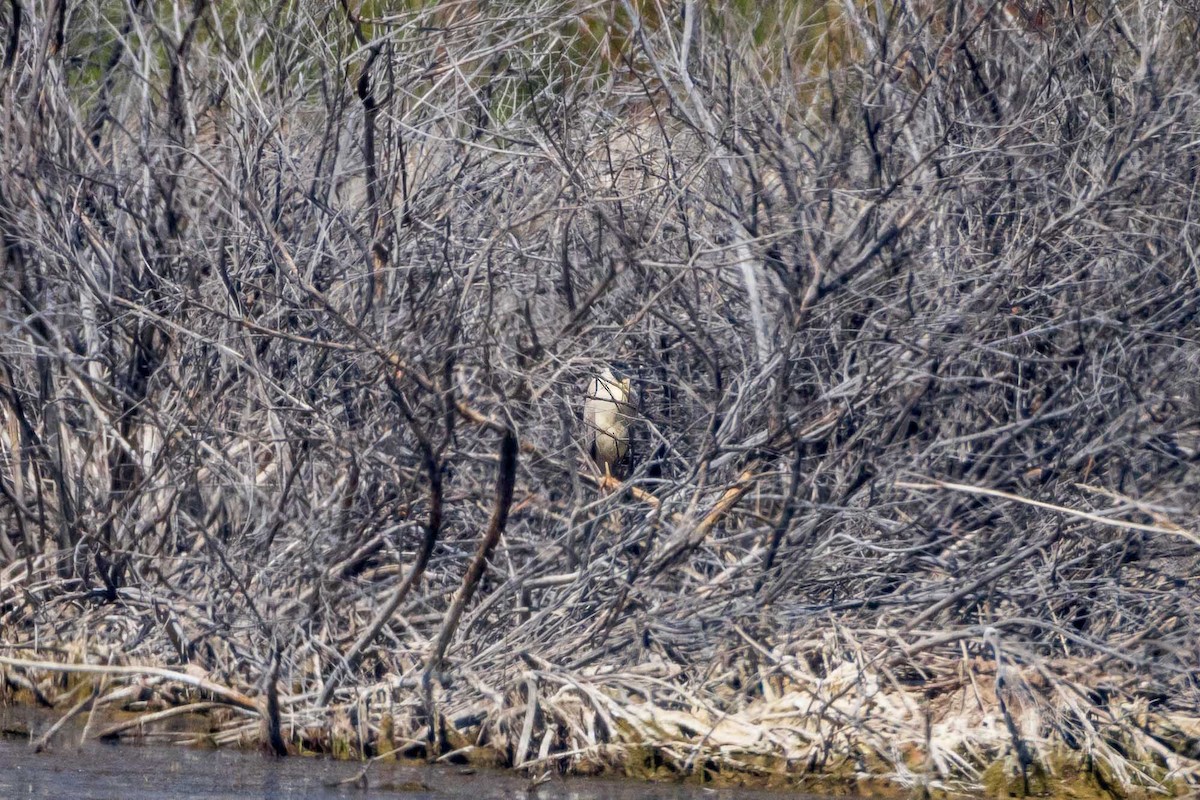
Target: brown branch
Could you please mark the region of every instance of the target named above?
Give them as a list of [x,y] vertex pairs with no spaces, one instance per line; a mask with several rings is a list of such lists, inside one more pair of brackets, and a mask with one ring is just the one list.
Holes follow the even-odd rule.
[[426,665],[426,674],[440,669],[450,640],[453,636],[466,604],[470,601],[486,568],[488,559],[503,533],[506,526],[513,498],[518,452],[518,438],[510,428],[505,434],[501,444],[499,471],[497,482],[496,499],[490,523],[445,617],[440,631]]
[[667,569],[685,555],[701,545],[716,524],[730,512],[756,481],[756,467],[753,466],[742,472],[735,484],[726,490],[713,507],[695,527],[687,534],[668,541],[663,550],[647,570],[650,575],[655,575]]
[[13,66],[20,39],[20,30],[22,18],[22,9],[19,0],[10,0],[11,17],[8,40],[3,61],[3,69],[9,69]]

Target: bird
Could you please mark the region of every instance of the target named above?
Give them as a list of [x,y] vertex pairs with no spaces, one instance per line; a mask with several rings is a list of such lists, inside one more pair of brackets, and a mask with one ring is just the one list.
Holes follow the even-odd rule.
[[590,381],[584,410],[590,456],[607,476],[620,476],[629,450],[629,426],[632,419],[632,408],[630,404],[631,382],[629,378],[617,379],[610,368],[606,367]]

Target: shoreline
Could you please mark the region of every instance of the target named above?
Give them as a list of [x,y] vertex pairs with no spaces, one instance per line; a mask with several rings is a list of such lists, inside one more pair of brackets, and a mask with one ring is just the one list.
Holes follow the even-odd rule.
[[554,771],[877,794],[1138,798],[1200,793],[1200,35],[1195,2],[753,2],[89,3],[11,3],[0,74],[0,384],[0,702],[40,704],[95,736],[128,737],[185,723],[188,742],[353,760],[403,756],[505,767],[533,779]]
[[[740,711],[722,714],[698,697],[690,710],[640,694],[646,675],[570,676],[544,662],[517,681],[537,699],[532,705],[511,693],[508,705],[465,707],[460,686],[436,689],[440,731],[434,743],[410,703],[384,710],[369,700],[373,691],[345,690],[358,700],[321,709],[304,706],[301,697],[280,696],[282,734],[290,756],[315,755],[361,761],[414,759],[510,770],[535,779],[544,774],[619,775],[631,779],[859,796],[1129,798],[1183,796],[1200,786],[1200,715],[1154,713],[1143,698],[1113,694],[1105,706],[1093,704],[1082,723],[1060,693],[1095,696],[1103,680],[1084,684],[1087,664],[1063,659],[1012,674],[1033,691],[1034,707],[1025,711],[1023,745],[1015,745],[996,702],[994,665],[976,656],[949,670],[946,664],[925,665],[932,679],[906,686],[898,670],[843,663],[819,679],[792,663],[785,679],[763,683],[761,696],[743,703]],[[47,701],[64,722],[86,713],[89,736],[96,738],[158,738],[199,746],[269,748],[269,699],[203,679],[194,673],[154,666],[51,663],[7,656],[0,659],[3,682],[0,705],[44,705]],[[574,729],[591,743],[566,749],[563,729]],[[107,721],[99,724],[89,716],[101,709]]]

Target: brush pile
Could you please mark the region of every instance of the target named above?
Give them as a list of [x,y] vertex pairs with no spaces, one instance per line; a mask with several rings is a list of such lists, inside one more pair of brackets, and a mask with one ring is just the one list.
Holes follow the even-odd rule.
[[[812,3],[583,2],[63,4],[7,3],[0,94],[0,691],[7,700],[57,705],[69,716],[106,707],[139,713],[96,732],[120,737],[182,712],[206,716],[205,740],[356,757],[404,754],[498,763],[530,771],[600,771],[855,791],[877,788],[1123,797],[1200,788],[1200,30],[1188,3]],[[586,457],[586,387],[607,368],[631,383],[630,447],[618,480]]]

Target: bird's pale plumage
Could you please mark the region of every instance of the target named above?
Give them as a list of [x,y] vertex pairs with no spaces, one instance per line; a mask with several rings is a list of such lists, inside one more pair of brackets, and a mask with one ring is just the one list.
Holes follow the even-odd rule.
[[628,452],[629,444],[629,426],[632,416],[632,408],[629,403],[631,391],[630,379],[617,379],[608,368],[590,381],[585,408],[585,419],[589,441],[589,451],[596,462],[607,474],[616,474]]

